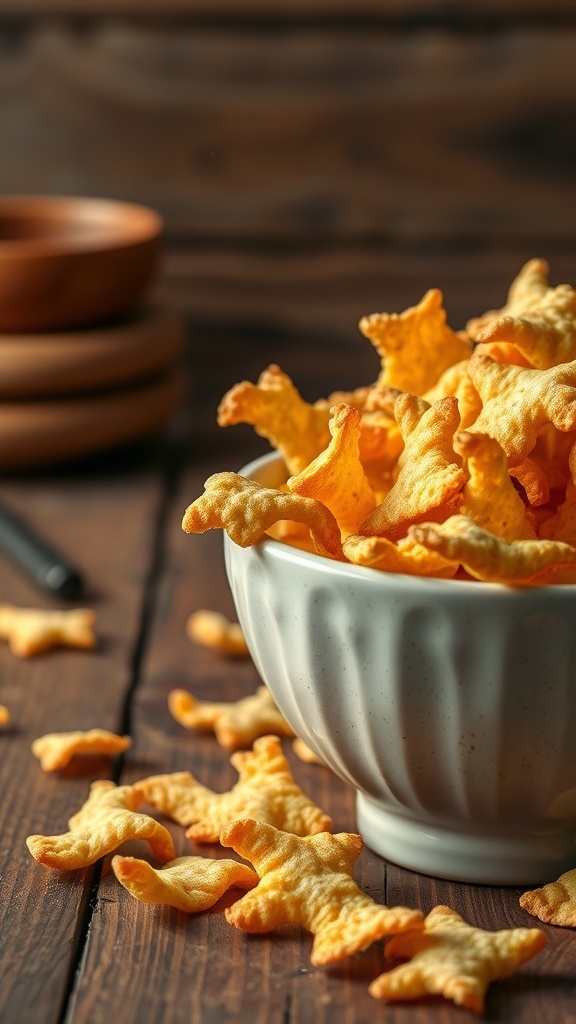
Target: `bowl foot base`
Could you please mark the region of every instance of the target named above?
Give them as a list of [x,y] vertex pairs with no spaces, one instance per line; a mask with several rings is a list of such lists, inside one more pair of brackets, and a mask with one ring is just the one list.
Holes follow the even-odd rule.
[[485,835],[463,830],[457,831],[409,818],[359,792],[357,798],[357,817],[358,829],[368,847],[385,859],[411,870],[441,878],[464,882],[499,885],[540,885],[556,880],[560,874],[576,865],[576,835],[569,835],[564,832],[526,835]]

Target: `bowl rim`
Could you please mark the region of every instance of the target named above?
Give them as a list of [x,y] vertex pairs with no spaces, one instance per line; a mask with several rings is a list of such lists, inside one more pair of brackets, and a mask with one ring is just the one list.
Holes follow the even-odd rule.
[[4,239],[0,238],[0,259],[46,258],[72,254],[76,257],[85,253],[103,252],[138,246],[156,241],[164,231],[165,223],[161,214],[150,206],[130,201],[104,197],[72,195],[24,194],[0,195],[0,220],[12,218],[23,222],[34,219],[64,224],[75,223],[89,227],[99,221],[101,229],[94,238],[57,235]]
[[[392,572],[330,559],[314,552],[308,552],[267,536],[257,545],[274,559],[290,561],[324,573],[331,573],[360,581],[365,580],[378,588],[393,583],[395,588],[403,590],[435,591],[439,593],[456,595],[466,593],[467,597],[481,598],[488,595],[532,601],[535,595],[540,595],[576,598],[576,585],[572,584],[514,584],[424,576]],[[276,451],[271,451],[252,459],[237,472],[243,476],[256,479],[262,470],[275,464],[283,464],[282,455]],[[226,545],[237,547],[224,531],[224,540]]]

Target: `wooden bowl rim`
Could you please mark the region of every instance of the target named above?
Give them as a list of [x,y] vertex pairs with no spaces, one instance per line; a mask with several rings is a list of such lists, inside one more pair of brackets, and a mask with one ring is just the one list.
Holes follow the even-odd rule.
[[[75,196],[15,194],[0,196],[0,260],[72,255],[76,256],[86,253],[104,252],[141,245],[157,240],[164,230],[164,220],[157,211],[146,205],[115,199]],[[1,238],[1,225],[3,220],[23,223],[44,222],[57,228],[54,234],[24,237]],[[87,229],[77,236],[57,230],[70,225]],[[90,231],[94,227],[98,228],[90,238]]]

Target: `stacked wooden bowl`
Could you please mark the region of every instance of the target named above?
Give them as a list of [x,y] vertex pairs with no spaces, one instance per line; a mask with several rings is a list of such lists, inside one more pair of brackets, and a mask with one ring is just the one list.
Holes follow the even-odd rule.
[[107,200],[60,197],[0,196],[0,469],[30,468],[94,453],[151,433],[169,417],[182,399],[182,383],[177,361],[184,343],[184,329],[177,317],[146,300],[157,266],[163,225],[160,216],[147,207]]

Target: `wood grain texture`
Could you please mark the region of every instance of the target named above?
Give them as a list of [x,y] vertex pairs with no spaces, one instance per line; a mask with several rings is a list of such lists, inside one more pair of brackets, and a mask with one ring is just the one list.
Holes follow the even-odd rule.
[[165,215],[169,236],[185,244],[203,239],[302,243],[467,238],[572,240],[575,231],[573,118],[576,107],[576,28],[511,25],[471,34],[447,28],[318,30],[287,26],[257,32],[99,19],[82,28],[60,21],[36,21],[17,40],[5,32],[0,80],[0,191],[98,194],[147,202]]
[[[0,648],[0,700],[9,707],[11,718],[0,739],[2,870],[0,909],[0,960],[2,964],[2,990],[0,994],[0,1020],[32,1024],[54,1024],[65,998],[82,934],[83,919],[94,869],[72,873],[47,870],[34,862],[24,844],[30,834],[55,835],[66,831],[68,818],[85,802],[91,780],[111,777],[114,766],[106,756],[77,760],[59,773],[43,774],[29,747],[34,739],[47,732],[100,727],[116,731],[123,728],[124,703],[132,682],[132,661],[138,636],[145,583],[150,567],[151,542],[159,499],[158,479],[147,474],[137,477],[125,462],[120,474],[106,479],[71,470],[59,478],[3,480],[0,490],[6,505],[23,516],[84,571],[87,586],[84,601],[95,610],[99,643],[97,651],[56,650],[26,661],[16,659],[3,642]],[[52,606],[2,558],[0,600],[23,606]]]
[[240,9],[236,0],[96,0],[79,0],[1,0],[0,14],[26,16],[79,15],[130,15],[162,17],[177,16],[200,17],[222,15],[248,21],[254,18],[272,20],[299,17],[332,19],[340,17],[347,18],[370,17],[385,21],[393,19],[420,19],[427,17],[442,20],[484,20],[488,17],[507,20],[513,15],[519,18],[573,16],[574,10],[571,0],[548,0],[544,11],[540,0],[462,0],[458,7],[446,0],[388,0],[384,6],[379,0],[356,0],[352,10],[348,0],[273,0],[244,0]]
[[[370,344],[361,336],[357,325],[361,316],[374,312],[398,312],[419,302],[430,286],[442,289],[449,323],[455,330],[464,326],[468,319],[487,309],[501,307],[510,283],[527,260],[537,255],[549,261],[551,283],[576,282],[576,260],[573,248],[547,241],[534,239],[519,246],[486,242],[482,245],[345,245],[295,249],[220,246],[167,249],[157,293],[199,328],[224,328],[223,337],[244,326],[248,360],[253,363],[261,346],[273,353],[277,344],[274,331],[332,339],[334,347],[355,349],[359,362],[358,375],[375,373],[377,365]],[[200,341],[193,351],[201,358]],[[284,345],[289,355],[292,346]]]

